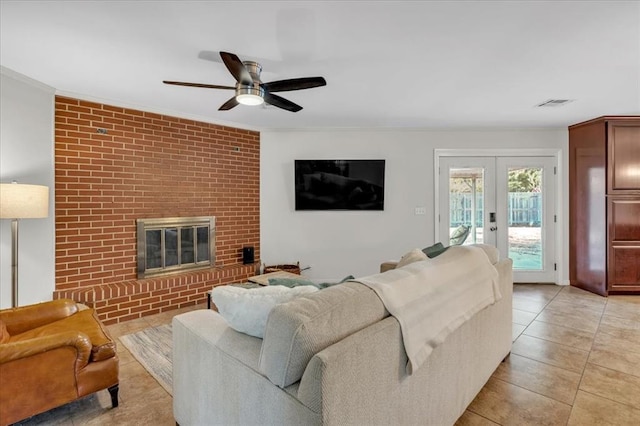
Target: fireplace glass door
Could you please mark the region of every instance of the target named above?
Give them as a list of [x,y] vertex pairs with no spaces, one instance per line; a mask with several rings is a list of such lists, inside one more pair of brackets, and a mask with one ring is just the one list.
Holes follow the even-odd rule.
[[177,218],[141,219],[137,220],[138,234],[138,278],[160,275],[164,275],[190,269],[209,267],[214,265],[215,249],[214,243],[215,227],[215,221],[213,217],[197,217],[193,218]]

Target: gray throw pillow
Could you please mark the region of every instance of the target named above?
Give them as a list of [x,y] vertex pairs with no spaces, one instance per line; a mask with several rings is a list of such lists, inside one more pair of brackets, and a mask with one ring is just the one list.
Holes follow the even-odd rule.
[[440,242],[439,242],[423,249],[422,250],[428,258],[432,258],[436,257],[446,251],[449,247],[444,247],[442,243]]

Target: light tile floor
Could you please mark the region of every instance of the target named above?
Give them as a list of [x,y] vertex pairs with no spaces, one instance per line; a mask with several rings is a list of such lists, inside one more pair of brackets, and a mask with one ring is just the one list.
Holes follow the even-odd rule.
[[[568,425],[575,426],[598,425],[640,425],[640,296],[612,296],[605,298],[574,288],[549,285],[519,284],[514,286],[513,345],[511,357],[501,365],[455,425]],[[120,343],[118,347],[120,359],[120,406],[112,411],[108,392],[104,391],[22,422],[27,425],[175,425],[172,413],[172,399]],[[188,310],[205,308],[201,305],[194,308],[173,311],[108,327],[113,336],[117,337],[149,327],[170,322],[173,316]]]
[[500,365],[489,381],[458,421],[457,425],[619,425],[640,425],[640,296],[612,296],[604,298],[573,287],[562,287],[550,285],[521,284],[514,286],[513,307],[513,344],[511,357]]

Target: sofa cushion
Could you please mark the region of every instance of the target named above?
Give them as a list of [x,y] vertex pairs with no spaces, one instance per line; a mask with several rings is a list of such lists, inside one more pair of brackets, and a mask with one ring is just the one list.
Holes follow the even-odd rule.
[[288,287],[277,285],[254,288],[246,288],[226,285],[215,287],[212,291],[212,298],[220,314],[233,330],[259,338],[263,337],[267,317],[274,306],[291,300],[302,295],[319,291],[314,285],[306,286]]
[[482,248],[487,256],[491,264],[495,265],[500,259],[500,254],[497,248],[494,246],[486,244],[482,244],[478,243],[479,244],[473,244],[473,246],[476,246]]
[[259,369],[275,384],[284,388],[300,380],[308,362],[315,354],[338,341],[384,318],[389,314],[375,292],[362,284],[354,282],[347,282],[341,285],[333,286],[302,298],[278,305],[271,311],[268,317],[260,356]]
[[[477,243],[475,244],[470,244],[464,247],[478,247],[482,249],[493,266],[500,260],[499,250],[494,246],[486,244]],[[454,248],[458,246],[449,246],[447,251],[439,255],[434,261],[442,257],[448,258],[451,256],[457,256],[461,253],[465,253]]]
[[401,258],[396,267],[399,268],[411,264],[411,263],[428,259],[427,255],[421,250],[416,248],[407,253]]
[[484,250],[488,257],[491,263],[495,265],[496,264],[500,261],[500,253],[498,249],[494,246],[489,245],[485,244],[476,244]]
[[76,313],[63,319],[44,325],[10,337],[10,342],[26,340],[30,339],[68,331],[80,331],[88,336],[92,345],[91,361],[94,362],[114,357],[116,353],[116,348],[115,343],[104,328],[93,309],[78,310]]

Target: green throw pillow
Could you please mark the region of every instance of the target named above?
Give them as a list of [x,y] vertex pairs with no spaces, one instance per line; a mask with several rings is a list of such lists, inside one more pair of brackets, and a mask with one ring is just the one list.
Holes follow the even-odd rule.
[[444,247],[442,243],[440,242],[439,242],[423,249],[422,250],[428,258],[433,258],[441,254],[449,248],[450,247]]
[[291,288],[298,286],[303,286],[307,285],[316,286],[312,281],[301,278],[269,278],[268,283],[271,286],[279,285]]
[[456,228],[450,236],[450,245],[462,245],[468,236],[471,228],[465,225],[461,225]]

